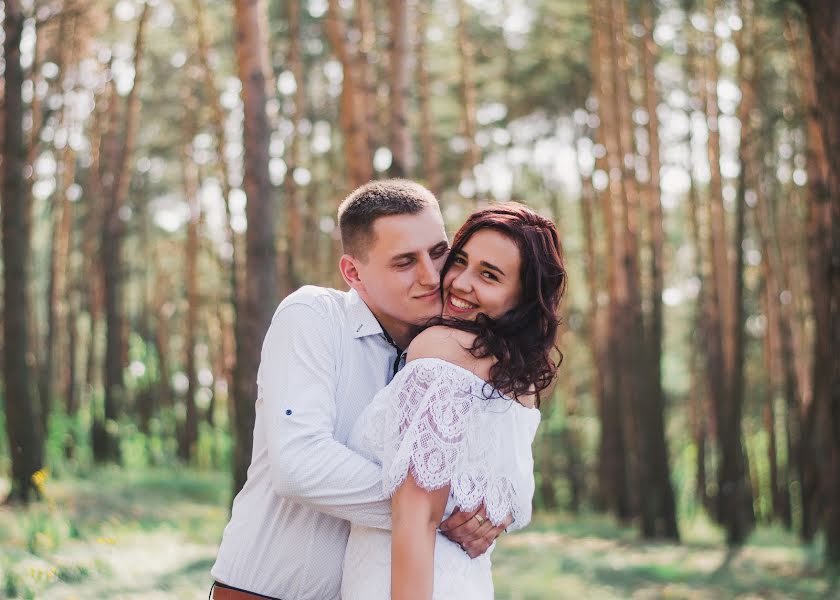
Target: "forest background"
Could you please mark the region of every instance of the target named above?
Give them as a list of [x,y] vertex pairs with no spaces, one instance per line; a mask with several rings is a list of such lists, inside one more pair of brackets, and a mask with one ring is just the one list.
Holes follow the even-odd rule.
[[241,487],[250,457],[259,344],[278,300],[305,283],[340,287],[335,212],[339,201],[357,185],[374,178],[401,176],[420,180],[439,197],[450,235],[474,207],[514,198],[553,218],[561,231],[570,279],[558,344],[565,357],[535,442],[537,516],[532,530],[503,538],[495,557],[498,597],[828,597],[837,591],[836,568],[840,563],[840,31],[840,5],[832,0],[311,0],[268,3],[239,0],[8,0],[2,2],[1,115],[3,330],[0,400],[0,593],[10,597],[200,597],[233,494]]

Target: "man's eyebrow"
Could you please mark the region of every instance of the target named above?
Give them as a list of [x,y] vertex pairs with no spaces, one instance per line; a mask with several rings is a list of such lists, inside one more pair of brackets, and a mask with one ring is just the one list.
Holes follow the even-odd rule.
[[[397,261],[415,257],[417,253],[416,251],[412,251],[394,255],[391,259],[392,263]],[[440,249],[445,249],[449,247],[448,243],[445,241],[441,241],[430,249],[430,253]]]

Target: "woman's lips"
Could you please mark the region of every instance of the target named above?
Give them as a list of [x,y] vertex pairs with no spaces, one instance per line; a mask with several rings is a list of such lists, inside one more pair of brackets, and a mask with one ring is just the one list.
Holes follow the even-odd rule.
[[447,307],[457,313],[466,313],[474,311],[477,307],[477,306],[460,298],[450,295],[447,299]]

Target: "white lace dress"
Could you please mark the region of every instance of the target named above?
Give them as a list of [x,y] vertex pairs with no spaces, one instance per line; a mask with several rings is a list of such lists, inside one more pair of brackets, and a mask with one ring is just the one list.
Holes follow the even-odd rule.
[[[432,490],[451,485],[444,516],[448,517],[457,506],[468,512],[485,503],[489,520],[498,525],[509,513],[515,519],[509,530],[524,527],[530,520],[534,484],[531,446],[540,418],[539,410],[530,409],[492,391],[486,382],[471,372],[444,360],[425,358],[409,362],[387,387],[379,392],[358,418],[348,442],[351,448],[382,465],[383,492],[390,498],[410,471],[421,488]],[[385,600],[390,598],[390,532],[353,525],[346,548],[342,586],[342,600]],[[455,544],[438,532],[435,546],[433,599],[486,600],[493,598],[490,552],[473,560]]]

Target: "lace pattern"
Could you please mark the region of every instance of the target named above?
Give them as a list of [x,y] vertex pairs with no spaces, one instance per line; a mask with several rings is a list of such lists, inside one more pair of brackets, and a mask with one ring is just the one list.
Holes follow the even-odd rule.
[[[410,471],[419,486],[428,491],[450,485],[450,495],[456,505],[467,512],[484,503],[492,524],[498,525],[511,513],[518,529],[530,520],[533,489],[532,464],[522,465],[515,447],[523,442],[514,438],[522,433],[511,427],[508,410],[525,410],[506,397],[497,395],[487,398],[484,392],[487,383],[468,370],[439,359],[420,359],[410,362],[395,378],[396,391],[384,407],[381,454],[383,461],[383,489],[388,498],[394,494]],[[529,432],[533,438],[535,427]]]

